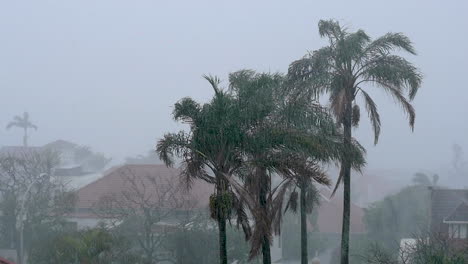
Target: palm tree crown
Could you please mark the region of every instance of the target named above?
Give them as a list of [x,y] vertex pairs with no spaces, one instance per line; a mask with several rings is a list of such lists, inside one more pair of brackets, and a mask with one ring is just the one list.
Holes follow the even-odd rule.
[[27,142],[28,136],[27,132],[29,128],[32,128],[36,130],[38,129],[36,125],[33,124],[30,120],[29,113],[24,111],[23,116],[16,115],[18,116],[14,116],[13,121],[10,121],[6,127],[8,130],[13,127],[16,127],[21,128],[24,130],[23,143],[24,147],[25,147],[29,146]]
[[328,38],[329,45],[307,55],[303,58],[292,63],[289,68],[288,74],[295,88],[300,88],[303,95],[314,97],[327,92],[330,97],[330,105],[333,112],[339,122],[343,122],[344,116],[347,109],[346,102],[352,102],[352,125],[358,126],[360,118],[360,110],[355,100],[358,94],[362,96],[374,131],[374,143],[378,142],[381,126],[380,116],[375,102],[367,91],[370,84],[382,89],[394,98],[401,106],[408,116],[410,126],[414,129],[415,111],[409,101],[414,98],[422,82],[422,75],[414,65],[401,56],[393,54],[397,51],[405,51],[415,56],[415,50],[409,38],[401,33],[388,33],[381,37],[373,40],[362,30],[350,33],[336,21],[330,20],[320,20],[319,25],[319,36]]

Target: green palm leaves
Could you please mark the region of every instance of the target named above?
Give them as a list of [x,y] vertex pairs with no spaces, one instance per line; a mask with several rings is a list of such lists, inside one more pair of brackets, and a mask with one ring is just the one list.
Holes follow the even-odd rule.
[[[181,160],[183,181],[190,186],[194,179],[201,179],[215,185],[215,194],[210,197],[211,216],[218,221],[221,234],[223,222],[231,219],[231,211],[236,216],[238,224],[242,226],[252,245],[251,258],[262,253],[265,263],[269,263],[269,246],[273,231],[278,229],[283,208],[283,200],[288,189],[292,187],[299,177],[309,177],[310,183],[329,184],[329,179],[322,174],[315,173],[320,164],[341,160],[344,154],[351,155],[352,164],[358,169],[364,162],[364,150],[355,142],[346,150],[341,140],[342,136],[328,110],[317,104],[296,96],[287,89],[285,77],[279,74],[256,73],[250,70],[243,70],[229,74],[229,89],[221,89],[219,78],[205,76],[214,91],[214,95],[209,103],[200,104],[189,98],[184,98],[174,105],[173,119],[189,124],[189,132],[168,133],[158,142],[157,149],[161,159],[169,166],[173,166],[175,156]],[[284,178],[281,184],[273,186],[272,178],[278,176]],[[249,225],[248,216],[255,221],[252,231]],[[225,258],[225,249],[222,249],[221,264]],[[226,235],[220,234],[221,247]]]
[[[335,20],[320,20],[319,25],[319,34],[328,39],[329,45],[307,55],[303,58],[292,63],[289,68],[288,74],[293,87],[301,89],[301,93],[314,97],[327,92],[330,96],[330,106],[337,119],[342,122],[345,110],[345,102],[354,101],[359,93],[362,96],[374,130],[376,144],[378,141],[381,123],[376,104],[366,90],[372,85],[388,93],[402,108],[408,116],[410,126],[414,127],[415,112],[409,101],[414,98],[422,82],[422,75],[415,66],[404,58],[393,53],[401,51],[416,55],[415,51],[410,39],[401,33],[388,33],[381,37],[373,40],[362,30],[350,33]],[[354,122],[359,121],[359,115],[354,115]]]

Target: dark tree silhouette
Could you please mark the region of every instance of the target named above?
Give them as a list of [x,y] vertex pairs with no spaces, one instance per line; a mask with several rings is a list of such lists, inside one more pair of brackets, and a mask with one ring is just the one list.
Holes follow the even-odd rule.
[[22,128],[24,132],[23,141],[23,146],[26,147],[28,146],[28,128],[32,128],[36,130],[38,129],[36,125],[33,124],[30,120],[28,112],[24,112],[22,116],[14,116],[13,121],[9,122],[6,128],[8,130],[13,127],[15,127]]

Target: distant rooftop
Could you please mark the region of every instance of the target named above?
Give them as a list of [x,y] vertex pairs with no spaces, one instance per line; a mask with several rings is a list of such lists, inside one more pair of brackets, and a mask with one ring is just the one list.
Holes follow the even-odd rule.
[[468,201],[468,189],[453,189],[435,188],[431,188],[431,229],[435,231],[442,230],[444,222],[457,221],[468,221],[468,207],[466,204]]

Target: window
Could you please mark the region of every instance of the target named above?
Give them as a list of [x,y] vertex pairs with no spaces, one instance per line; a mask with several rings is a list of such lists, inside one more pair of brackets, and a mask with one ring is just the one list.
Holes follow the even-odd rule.
[[468,225],[466,224],[449,224],[449,235],[451,238],[466,239],[467,237],[468,229]]
[[461,224],[459,230],[460,228],[460,238],[462,239],[466,239],[467,237],[467,224]]

